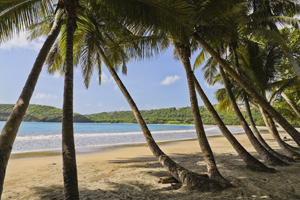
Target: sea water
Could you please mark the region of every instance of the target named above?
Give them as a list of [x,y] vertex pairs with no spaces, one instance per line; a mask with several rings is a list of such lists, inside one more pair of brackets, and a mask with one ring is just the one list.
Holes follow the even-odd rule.
[[[142,132],[138,124],[122,124],[100,123],[74,123],[74,133],[76,149],[78,151],[86,151],[86,149],[116,146],[121,145],[141,144],[146,142]],[[40,122],[22,122],[18,132],[18,134],[13,147],[12,153],[21,153],[37,151],[57,151],[61,150],[62,136],[61,138],[62,123]],[[195,127],[187,125],[159,125],[149,124],[148,127],[150,130],[154,139],[158,142],[162,142],[171,141],[191,139],[197,138]],[[207,136],[220,135],[222,134],[217,126],[204,126],[205,130]],[[233,133],[238,133],[243,132],[243,129],[238,127],[229,127],[229,130]],[[5,123],[6,122],[0,122],[1,131]]]

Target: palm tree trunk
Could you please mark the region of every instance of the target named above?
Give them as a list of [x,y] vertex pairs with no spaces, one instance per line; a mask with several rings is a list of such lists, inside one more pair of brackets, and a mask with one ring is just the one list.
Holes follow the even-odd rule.
[[251,95],[253,99],[267,111],[286,131],[295,141],[298,145],[299,147],[300,145],[300,133],[283,117],[261,96],[259,94],[256,90],[241,77],[235,72],[225,60],[221,58],[215,50],[200,37],[196,34],[194,34],[194,37],[199,44],[221,65],[245,90]]
[[276,141],[277,142],[284,153],[286,155],[290,157],[295,159],[299,159],[300,158],[300,154],[297,153],[293,151],[287,146],[285,144],[281,139],[274,122],[273,120],[268,113],[264,111],[262,107],[259,107],[265,123],[271,134]]
[[220,65],[219,70],[222,78],[228,95],[231,103],[236,114],[236,115],[240,122],[245,132],[251,143],[258,153],[268,164],[276,166],[278,165],[281,166],[289,165],[267,151],[259,142],[252,132],[242,114],[239,109],[237,105],[233,94],[230,88],[230,84],[224,72],[222,67]]
[[113,78],[126,99],[132,110],[144,135],[144,136],[149,147],[153,154],[156,158],[161,164],[161,165],[165,167],[170,174],[180,182],[183,184],[201,191],[207,191],[218,190],[222,187],[217,183],[211,180],[207,176],[203,176],[189,171],[176,163],[165,154],[159,147],[156,143],[151,134],[139,110],[131,96],[115,71],[110,64],[103,51],[100,47],[97,47],[98,54],[100,55],[101,59],[107,67]]
[[245,105],[249,120],[251,128],[254,133],[254,134],[260,143],[272,154],[277,157],[286,162],[295,162],[295,160],[291,158],[281,154],[272,149],[266,142],[261,135],[256,126],[252,116],[248,100],[247,96],[245,94],[244,101],[245,101]]
[[231,144],[239,155],[242,158],[246,165],[246,168],[252,170],[252,171],[267,172],[274,172],[275,170],[266,166],[250,154],[236,139],[227,128],[218,114],[203,91],[200,85],[195,76],[194,77],[194,81],[195,87],[198,93],[205,105],[217,124],[219,128],[223,134]]
[[76,3],[66,3],[65,7],[67,15],[66,32],[66,55],[65,60],[66,66],[64,86],[64,90],[62,116],[62,146],[63,168],[64,190],[64,196],[65,200],[75,200],[79,199],[78,183],[77,176],[76,156],[74,139],[73,120],[73,39],[75,31],[77,27],[76,22],[76,18],[77,8],[78,2]]
[[300,120],[300,112],[297,107],[290,99],[283,91],[281,94],[281,95],[286,101],[294,111],[297,115],[299,118]]
[[191,106],[193,114],[196,131],[201,150],[205,159],[210,179],[214,180],[218,182],[225,187],[228,187],[232,185],[225,179],[223,177],[220,173],[216,165],[214,157],[206,136],[205,133],[201,118],[198,104],[195,90],[194,81],[194,77],[189,58],[190,58],[190,47],[188,47],[182,44],[175,42],[174,41],[175,48],[180,58],[185,69],[188,83],[190,98]]
[[4,126],[1,133],[0,138],[0,198],[3,190],[3,185],[6,171],[6,167],[11,153],[12,147],[22,120],[25,114],[36,85],[38,79],[44,63],[49,52],[51,48],[59,34],[61,27],[61,20],[58,19],[58,13],[55,17],[55,20],[51,30],[40,51],[36,59],[32,69],[30,73],[20,96]]

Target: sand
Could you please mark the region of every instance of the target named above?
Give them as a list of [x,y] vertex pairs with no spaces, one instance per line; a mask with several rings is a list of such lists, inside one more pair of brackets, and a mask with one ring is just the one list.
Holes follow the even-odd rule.
[[[195,199],[277,199],[283,200],[300,199],[300,162],[298,162],[286,167],[274,167],[278,171],[273,174],[258,172],[252,172],[246,169],[244,164],[237,154],[224,137],[215,137],[208,140],[213,150],[217,164],[222,175],[233,184],[233,187],[219,192],[201,192],[193,190],[188,190],[180,184],[158,184],[158,177],[169,176],[168,172],[160,165],[152,155],[148,147],[134,147],[114,150],[109,152],[84,155],[77,155],[78,176],[80,195],[80,199]],[[2,199],[33,199],[38,200],[63,199],[62,159],[61,156],[20,159],[13,159],[9,161]],[[187,141],[160,146],[162,150],[179,164],[190,170],[201,173],[206,172],[206,167],[199,145],[197,141]],[[236,137],[244,147],[256,157],[259,158],[255,151],[244,134],[235,135]],[[269,134],[263,134],[263,136],[272,147],[280,152],[279,147]],[[296,146],[293,141],[288,141],[289,144]],[[285,133],[280,136],[287,136]]]

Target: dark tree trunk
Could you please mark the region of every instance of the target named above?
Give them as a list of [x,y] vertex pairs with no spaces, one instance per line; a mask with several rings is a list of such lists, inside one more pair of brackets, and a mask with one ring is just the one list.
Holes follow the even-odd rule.
[[190,56],[190,47],[184,45],[176,42],[174,42],[175,47],[185,69],[188,83],[190,98],[191,106],[193,114],[196,131],[201,150],[205,159],[210,179],[214,180],[218,182],[225,187],[228,187],[232,185],[225,179],[223,177],[220,173],[216,165],[214,157],[206,136],[205,133],[200,114],[199,108],[195,91],[194,80],[194,75],[192,69],[191,71]]
[[72,3],[66,3],[64,8],[67,14],[66,31],[66,54],[65,61],[66,65],[65,74],[64,88],[62,116],[62,146],[63,168],[64,190],[64,196],[65,200],[75,200],[79,199],[78,183],[77,176],[76,156],[74,139],[73,120],[73,39],[75,31],[77,27],[76,22],[78,1]]
[[207,176],[203,176],[189,171],[176,163],[165,154],[159,147],[156,143],[151,134],[139,110],[134,101],[125,87],[117,74],[110,64],[101,48],[99,46],[97,49],[102,61],[104,62],[115,81],[126,99],[132,110],[137,121],[141,128],[147,143],[149,147],[153,154],[156,158],[167,171],[175,178],[183,184],[201,191],[207,191],[220,190],[221,186],[217,182],[210,180]]
[[10,156],[13,144],[15,139],[17,135],[18,130],[28,107],[31,98],[41,71],[46,58],[51,48],[59,34],[61,27],[61,21],[57,19],[59,14],[57,14],[53,25],[51,30],[40,51],[36,59],[32,69],[30,73],[20,96],[4,126],[1,133],[0,140],[0,197],[3,190],[3,186],[8,160]]
[[300,112],[297,107],[290,99],[283,91],[281,94],[281,95],[286,101],[294,111],[297,115],[299,118],[300,120]]
[[277,142],[284,153],[285,155],[295,159],[299,159],[300,158],[300,154],[297,153],[292,150],[282,141],[278,132],[275,124],[273,120],[268,113],[264,111],[262,107],[260,107],[260,110],[263,117],[265,123],[271,134],[276,141]]
[[252,170],[252,171],[269,172],[274,172],[275,170],[266,166],[254,157],[249,153],[246,150],[236,139],[227,128],[225,124],[223,122],[205,94],[195,76],[194,77],[194,81],[195,87],[198,92],[198,93],[205,105],[217,124],[219,128],[223,134],[231,144],[239,155],[242,158],[246,165],[246,168]]
[[245,105],[248,116],[252,130],[254,133],[259,142],[272,154],[277,157],[286,162],[295,162],[295,160],[291,158],[281,154],[272,149],[266,142],[261,135],[256,126],[252,116],[249,104],[248,99],[245,94],[244,101],[245,101]]
[[235,72],[225,60],[221,58],[215,50],[200,37],[196,34],[194,34],[194,36],[197,42],[215,59],[232,77],[249,93],[256,102],[260,105],[278,122],[295,141],[298,145],[299,147],[300,145],[300,135],[298,131],[283,117],[261,96],[260,95],[256,90],[241,77]]
[[236,114],[236,115],[240,122],[245,132],[251,143],[261,157],[269,164],[275,166],[284,166],[288,165],[288,164],[284,162],[267,151],[259,142],[252,132],[242,114],[239,109],[237,105],[233,94],[230,88],[230,84],[224,72],[222,67],[220,65],[219,70],[222,78],[228,95],[231,103]]

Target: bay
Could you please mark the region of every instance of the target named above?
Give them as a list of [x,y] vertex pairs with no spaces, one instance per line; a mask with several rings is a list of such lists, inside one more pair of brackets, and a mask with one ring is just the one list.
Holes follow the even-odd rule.
[[[138,124],[121,124],[99,123],[74,123],[74,131],[76,150],[78,152],[89,152],[93,147],[98,149],[120,145],[142,144],[146,142],[142,132]],[[20,153],[42,151],[61,151],[61,133],[62,125],[61,123],[41,122],[22,122],[16,139],[14,144],[12,153]],[[162,142],[184,140],[197,138],[194,126],[186,125],[169,125],[149,124],[148,126],[154,138],[158,142]],[[222,135],[217,126],[204,126],[205,130],[207,136]],[[238,133],[243,132],[243,129],[238,127],[229,127],[229,130],[233,133]],[[5,123],[6,122],[0,122],[1,131]]]

